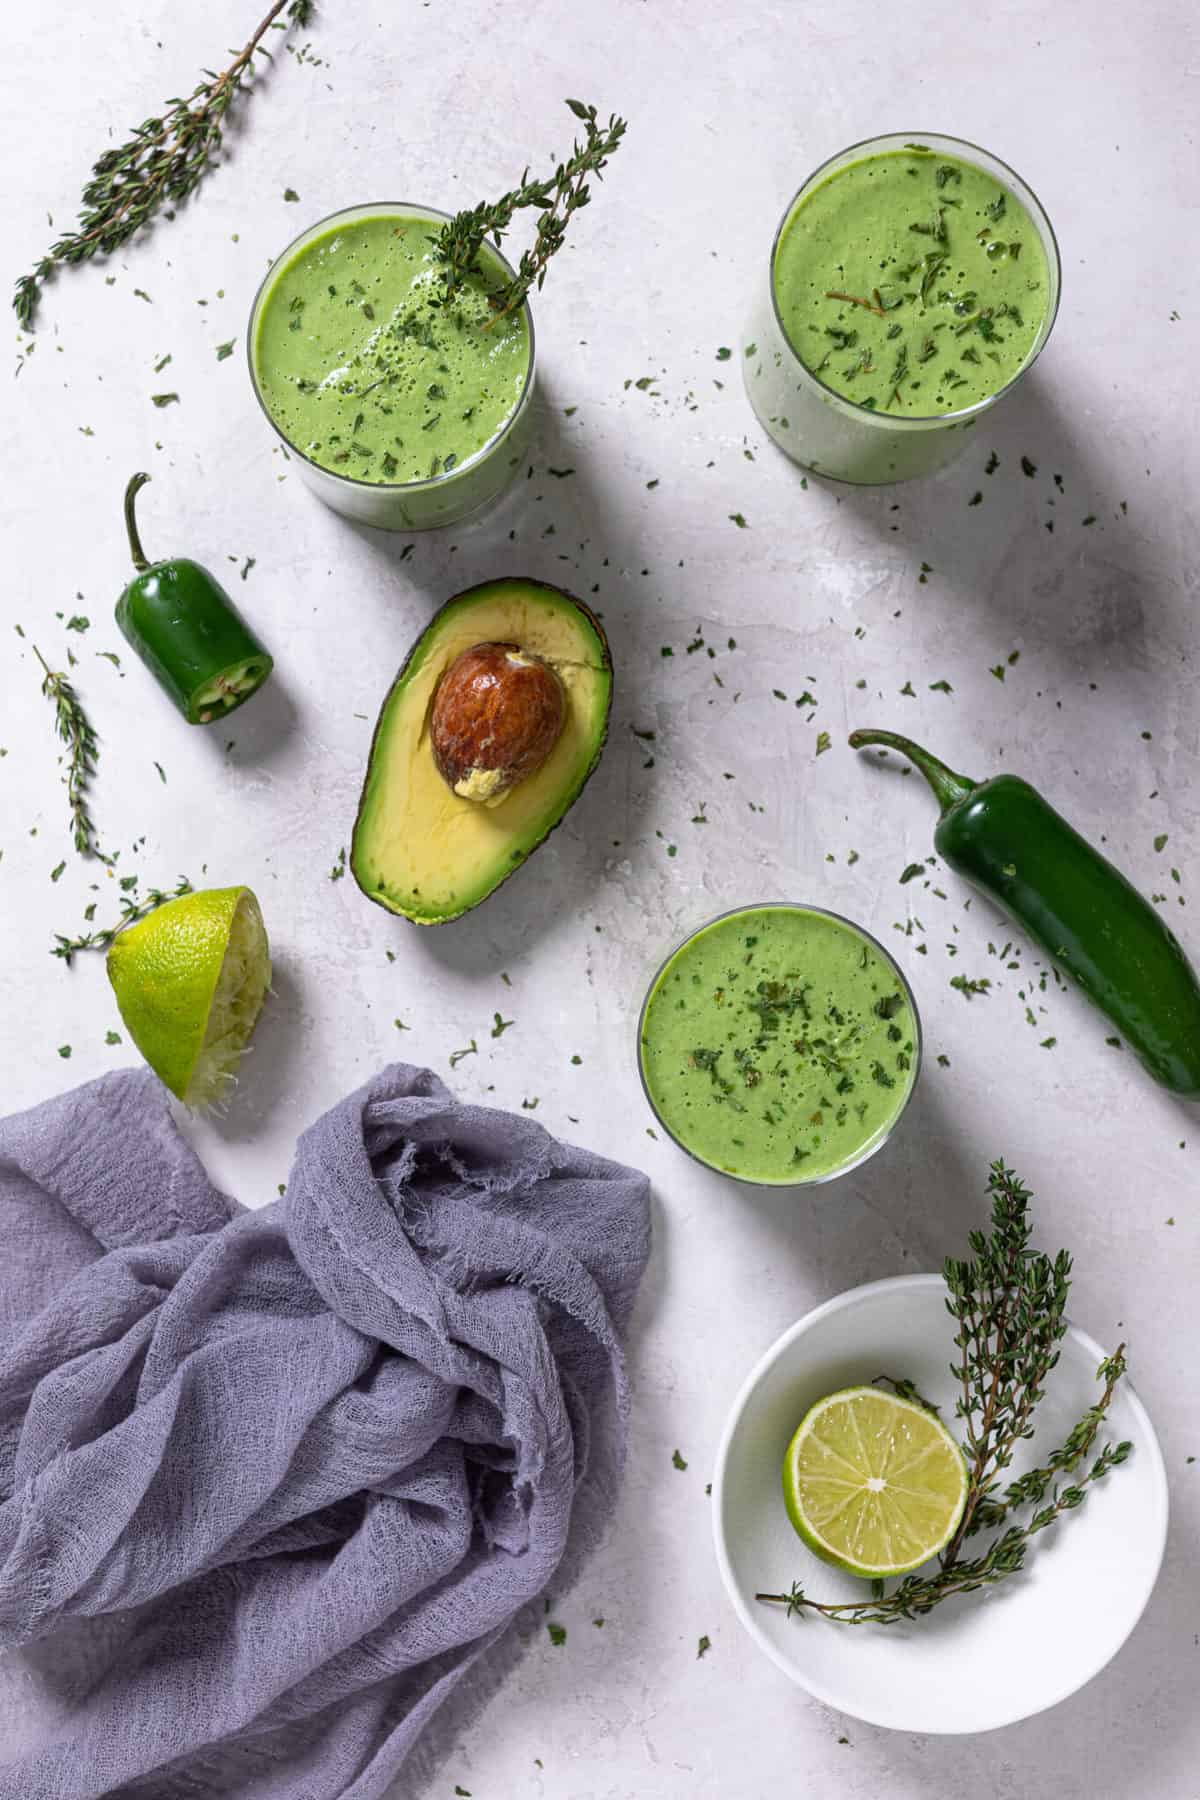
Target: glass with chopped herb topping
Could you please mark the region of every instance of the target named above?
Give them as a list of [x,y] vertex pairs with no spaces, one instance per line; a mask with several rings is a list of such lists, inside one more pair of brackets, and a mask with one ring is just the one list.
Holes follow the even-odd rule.
[[447,216],[435,210],[396,202],[354,206],[320,221],[295,239],[269,269],[252,308],[248,338],[251,378],[260,404],[306,482],[333,510],[361,522],[390,529],[418,530],[456,523],[496,499],[521,464],[530,423],[534,373],[534,332],[528,306],[498,315],[488,297],[514,276],[498,251],[485,245],[480,265],[448,307],[440,305],[433,240]]
[[710,1168],[757,1185],[800,1186],[824,1182],[857,1167],[884,1144],[908,1104],[921,1064],[921,1030],[914,997],[898,966],[871,934],[841,916],[813,906],[780,902],[738,908],[702,926],[673,951],[652,982],[639,1020],[639,1066],[645,1094],[662,1127],[682,1149]]
[[776,233],[765,290],[754,308],[743,346],[744,378],[751,403],[763,427],[790,457],[815,473],[857,484],[878,485],[931,473],[961,454],[978,419],[1030,369],[1050,334],[1058,308],[1061,270],[1054,232],[1036,196],[1006,164],[978,146],[940,135],[890,134],[853,145],[819,167],[794,197]]

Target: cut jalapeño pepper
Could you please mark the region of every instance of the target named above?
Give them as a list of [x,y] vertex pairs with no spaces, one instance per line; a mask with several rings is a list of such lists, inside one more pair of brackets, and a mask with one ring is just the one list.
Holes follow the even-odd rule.
[[151,477],[137,472],[127,484],[124,507],[131,556],[137,573],[116,604],[116,619],[121,632],[189,723],[207,724],[227,715],[253,695],[271,673],[274,661],[219,582],[197,562],[180,558],[150,564],[143,551],[135,517],[136,495]]

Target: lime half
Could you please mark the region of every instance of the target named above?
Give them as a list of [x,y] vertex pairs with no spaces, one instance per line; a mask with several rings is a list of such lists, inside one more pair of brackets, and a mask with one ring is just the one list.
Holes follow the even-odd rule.
[[162,905],[138,923],[119,933],[108,950],[107,967],[121,1016],[138,1050],[166,1086],[189,1107],[203,1109],[221,1101],[234,1078],[241,1054],[253,1030],[270,983],[271,969],[267,936],[256,897],[247,886],[190,893]]
[[950,1542],[961,1518],[967,1495],[967,1467],[955,1438],[938,1417],[921,1406],[880,1388],[864,1386],[839,1390],[816,1403],[805,1416],[790,1442],[783,1465],[784,1494],[791,1523],[808,1547],[823,1560],[859,1577],[873,1579],[908,1573],[942,1550]]

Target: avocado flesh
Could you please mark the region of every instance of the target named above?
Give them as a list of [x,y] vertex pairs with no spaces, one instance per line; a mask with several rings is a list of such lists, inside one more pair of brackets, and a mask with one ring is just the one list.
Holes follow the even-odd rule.
[[[603,631],[587,608],[562,591],[528,579],[489,582],[448,600],[419,638],[387,695],[377,724],[353,837],[351,869],[366,896],[418,924],[438,924],[460,916],[492,893],[548,835],[576,799],[604,748],[612,691],[611,663]],[[429,713],[441,677],[463,651],[481,642],[510,642],[541,657],[558,672],[568,701],[565,727],[545,764],[492,806],[454,794],[437,769],[429,740]]]

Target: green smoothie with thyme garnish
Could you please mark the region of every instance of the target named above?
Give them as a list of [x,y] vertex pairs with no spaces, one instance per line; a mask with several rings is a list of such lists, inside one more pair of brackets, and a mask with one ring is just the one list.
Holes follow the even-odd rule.
[[1039,230],[1015,193],[991,173],[962,157],[916,145],[866,156],[844,165],[799,198],[780,235],[773,263],[774,290],[784,333],[805,366],[832,390],[860,406],[893,416],[926,417],[960,411],[996,394],[1017,375],[1034,349],[1051,300],[1050,274]]
[[833,915],[800,906],[772,905],[747,908],[721,917],[686,940],[660,972],[643,1009],[638,1053],[647,1094],[662,1124],[682,1146],[707,1165],[750,1181],[786,1185],[821,1180],[853,1165],[885,1138],[907,1102],[919,1062],[919,1027],[910,992],[892,960],[865,934]]
[[258,308],[251,354],[262,401],[284,438],[324,470],[365,483],[394,484],[427,481],[466,463],[491,441],[518,407],[528,377],[532,344],[524,307],[499,315],[489,304],[489,294],[504,286],[507,275],[486,249],[449,304],[439,306],[438,269],[433,243],[443,221],[383,210],[341,222],[306,243],[277,271]]

